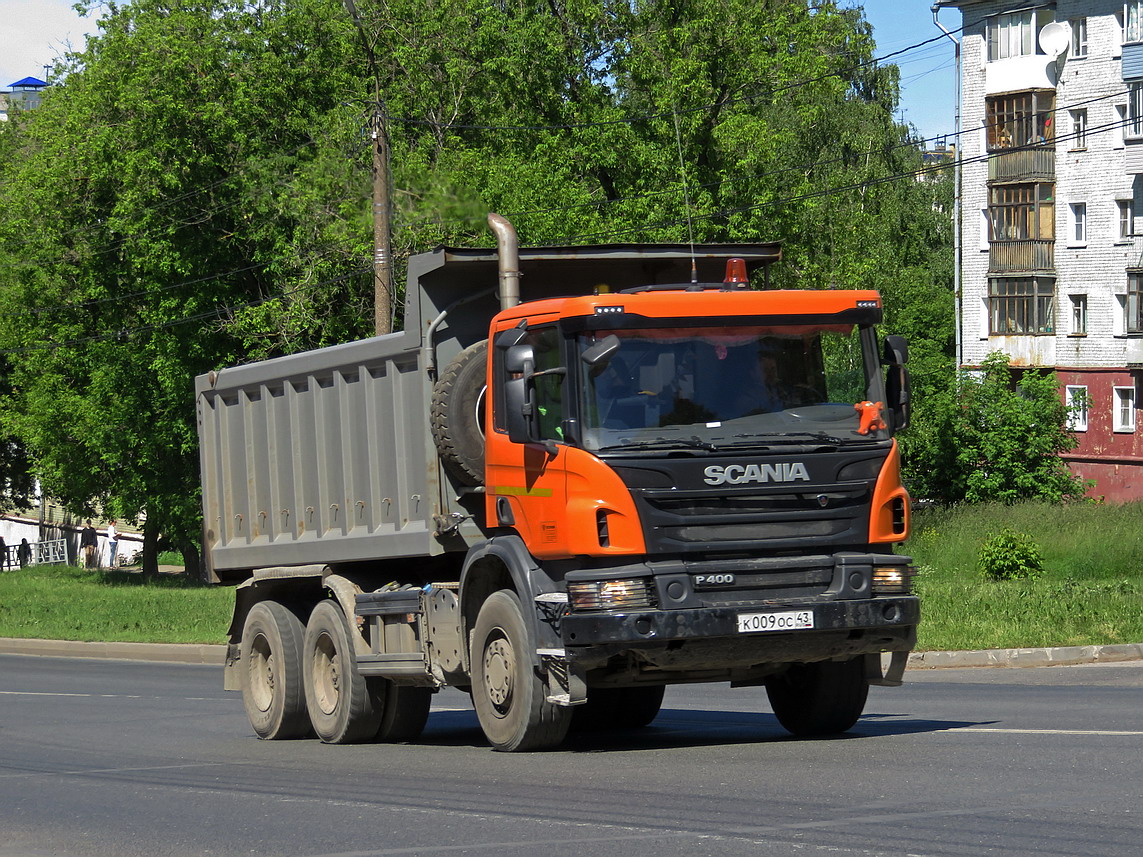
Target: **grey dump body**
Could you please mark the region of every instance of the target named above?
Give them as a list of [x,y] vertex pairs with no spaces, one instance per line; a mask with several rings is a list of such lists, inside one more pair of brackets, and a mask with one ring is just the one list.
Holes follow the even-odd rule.
[[[739,451],[703,441],[679,454],[586,440],[574,452],[609,466],[645,530],[647,554],[538,560],[543,545],[528,545],[498,487],[493,521],[486,521],[485,487],[442,458],[438,402],[447,374],[489,339],[491,319],[506,307],[527,314],[530,302],[675,284],[722,283],[727,258],[738,257],[754,272],[781,258],[777,245],[627,245],[496,250],[443,249],[410,258],[401,332],[209,373],[196,379],[206,563],[215,581],[238,585],[226,669],[226,688],[242,691],[250,724],[262,738],[298,737],[312,730],[324,741],[405,740],[418,734],[428,712],[428,693],[445,684],[471,688],[483,730],[497,750],[554,747],[568,729],[571,707],[598,703],[593,715],[634,727],[655,716],[666,683],[722,680],[765,687],[784,726],[800,734],[848,729],[860,712],[869,683],[899,684],[919,613],[908,587],[909,560],[869,544],[870,510],[880,467],[896,454],[888,429],[876,443],[862,437],[848,449],[803,438],[797,452],[758,445]],[[575,350],[594,340],[605,353],[608,316],[597,334],[562,327],[565,387],[581,390],[597,382]],[[522,348],[501,338],[492,342],[491,377],[481,368],[467,381],[490,379],[489,400],[514,383],[508,356]],[[865,371],[878,378],[874,325],[881,314],[877,300],[860,334]],[[727,358],[740,339],[719,337],[717,317],[705,335],[706,360]],[[735,488],[751,478],[814,482],[811,494],[785,484]],[[905,581],[904,589],[875,592],[873,578],[887,571]],[[554,444],[525,437],[519,449],[553,455]],[[836,402],[818,407],[831,420],[857,418]],[[669,332],[643,346],[674,348],[681,337]],[[761,531],[772,541],[760,552],[750,546]],[[889,673],[881,671],[882,652],[894,653]],[[638,414],[648,413],[648,398],[640,394]]]

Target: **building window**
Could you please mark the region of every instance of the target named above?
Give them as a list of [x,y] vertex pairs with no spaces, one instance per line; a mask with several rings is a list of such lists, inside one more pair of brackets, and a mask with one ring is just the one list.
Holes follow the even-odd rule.
[[1012,57],[1031,55],[1034,49],[1033,16],[1032,10],[1022,12],[999,15],[989,19],[987,23],[988,60],[992,61]]
[[1133,235],[1134,206],[1132,200],[1117,200],[1118,223],[1116,236],[1118,241],[1124,241],[1130,239]]
[[1070,431],[1086,431],[1088,427],[1088,398],[1086,386],[1077,386],[1067,385],[1065,389],[1065,401],[1069,411],[1067,427]]
[[1055,210],[1053,184],[1043,182],[1034,184],[1000,185],[989,187],[989,236],[991,241],[1020,241],[1042,239],[1054,239]]
[[1125,333],[1143,333],[1143,272],[1128,272],[1128,287],[1125,305]]
[[1129,0],[1125,4],[1125,13],[1123,39],[1124,43],[1143,41],[1143,0]]
[[1087,333],[1087,294],[1082,295],[1070,295],[1071,311],[1070,335],[1077,336],[1085,336]]
[[1071,20],[1071,54],[1072,58],[1081,58],[1088,56],[1087,31],[1087,21],[1086,16]]
[[1128,84],[1128,100],[1126,120],[1124,135],[1127,139],[1143,137],[1143,81],[1136,81]]
[[1115,387],[1113,391],[1114,399],[1113,430],[1117,432],[1134,432],[1136,427],[1135,408],[1135,386],[1128,387]]
[[1086,203],[1074,203],[1069,205],[1070,223],[1069,246],[1081,246],[1087,244],[1087,218]]
[[990,335],[1030,335],[1054,333],[1054,279],[1050,277],[991,277],[989,281]]
[[1037,34],[1044,25],[1054,20],[1054,10],[1046,8],[997,15],[988,19],[986,27],[986,35],[988,43],[988,60],[992,61],[1044,53],[1038,43]]
[[1071,111],[1071,118],[1072,126],[1071,131],[1072,135],[1071,148],[1076,149],[1086,149],[1087,145],[1086,134],[1087,134],[1088,116],[1086,109],[1080,109]]
[[1111,129],[1112,135],[1112,144],[1113,148],[1123,148],[1127,122],[1127,105],[1114,105],[1114,110],[1115,118]]
[[1013,147],[1052,142],[1054,138],[1053,112],[1055,108],[1054,91],[1032,91],[986,98],[986,117],[987,147],[989,151],[1001,150]]

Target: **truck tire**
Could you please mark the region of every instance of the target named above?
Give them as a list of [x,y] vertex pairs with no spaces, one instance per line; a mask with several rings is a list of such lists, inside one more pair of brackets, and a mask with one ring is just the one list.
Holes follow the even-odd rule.
[[796,736],[805,737],[844,733],[851,728],[862,714],[868,694],[869,684],[864,671],[864,658],[860,656],[843,662],[829,661],[791,665],[786,672],[765,679],[766,692],[773,710],[782,726]]
[[381,717],[379,727],[375,737],[377,741],[396,743],[415,740],[422,732],[427,721],[432,698],[432,689],[425,687],[397,685],[390,681],[379,677],[366,679],[375,702],[380,699]]
[[241,681],[243,701],[249,722],[259,738],[270,740],[297,738],[306,734],[310,727],[304,696],[302,672],[302,658],[304,629],[301,621],[293,612],[280,603],[268,600],[256,603],[246,616],[240,645]]
[[354,650],[347,621],[340,607],[332,599],[318,602],[307,622],[304,641],[304,681],[306,706],[314,731],[323,742],[336,744],[351,743],[369,740],[377,735],[382,719],[381,701],[372,693],[366,679],[357,671]]
[[533,667],[531,655],[535,647],[527,631],[518,597],[510,590],[500,590],[490,595],[481,607],[476,620],[473,638],[473,701],[482,730],[495,750],[511,752],[547,749],[558,746],[566,736],[571,720],[571,709],[547,702],[544,682]]
[[616,729],[637,729],[649,725],[660,711],[665,691],[665,686],[646,687],[589,688],[587,702],[574,708],[572,727],[573,731],[600,731]]
[[487,339],[465,349],[452,360],[440,376],[433,388],[430,407],[430,427],[438,453],[450,472],[466,485],[480,485],[484,483],[485,444],[483,418],[486,386]]

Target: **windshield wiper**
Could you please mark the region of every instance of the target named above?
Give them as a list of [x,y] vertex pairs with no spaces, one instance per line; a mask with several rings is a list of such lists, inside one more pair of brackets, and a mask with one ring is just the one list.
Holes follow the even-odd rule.
[[685,448],[690,449],[701,449],[707,451],[717,451],[718,447],[697,437],[684,438],[686,437],[674,438],[659,437],[654,439],[642,440],[629,439],[617,444],[601,447],[600,452],[620,450],[661,450]]
[[734,435],[738,438],[751,438],[747,441],[724,444],[722,448],[733,448],[740,449],[745,447],[768,446],[775,444],[789,444],[809,441],[838,446],[860,439],[852,439],[840,438],[824,432],[778,432],[761,435]]

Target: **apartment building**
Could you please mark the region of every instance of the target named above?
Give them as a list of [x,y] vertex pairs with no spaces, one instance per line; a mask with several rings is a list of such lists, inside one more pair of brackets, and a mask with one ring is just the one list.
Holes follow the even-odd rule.
[[961,12],[961,273],[960,336],[962,365],[971,369],[993,351],[1007,352],[1014,367],[1056,369],[1063,397],[1075,406],[1072,426],[1080,445],[1067,456],[1073,473],[1096,482],[1091,494],[1115,501],[1143,499],[1143,422],[1139,415],[1143,369],[1143,216],[1143,155],[1143,0],[1060,0],[1054,3],[938,0],[937,13],[951,7]]

